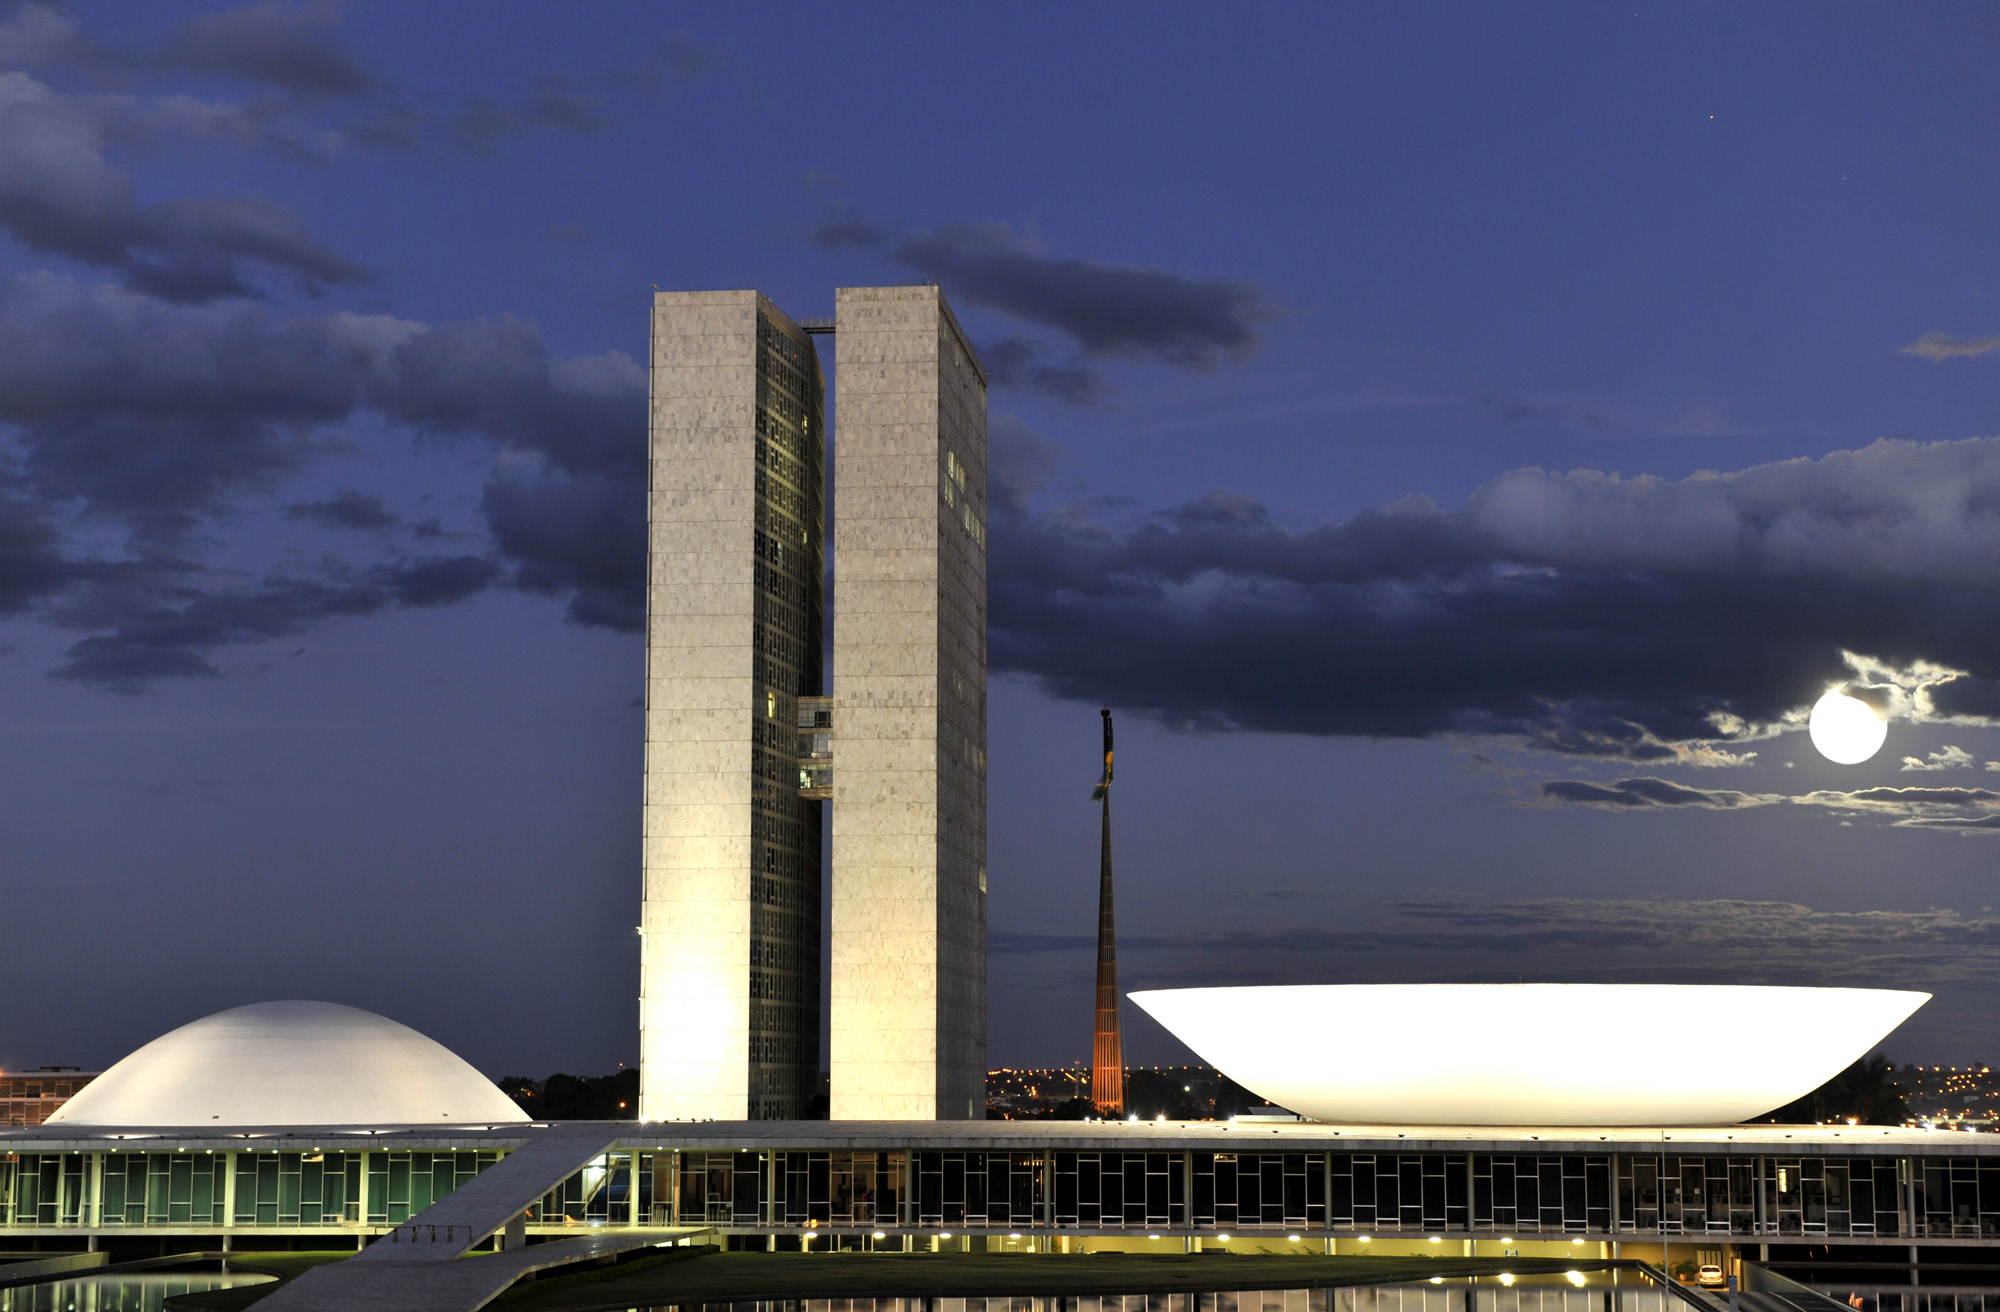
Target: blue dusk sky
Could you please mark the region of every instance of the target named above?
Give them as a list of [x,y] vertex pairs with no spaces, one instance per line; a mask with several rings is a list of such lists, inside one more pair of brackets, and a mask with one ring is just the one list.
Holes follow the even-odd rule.
[[[360,1005],[419,1027],[490,1072],[602,1071],[636,1059],[647,307],[653,289],[758,287],[797,317],[831,314],[836,285],[939,282],[991,369],[990,1056],[994,1065],[1065,1064],[1088,1054],[1095,903],[1097,707],[1120,715],[1116,813],[1123,985],[1543,979],[1887,985],[1938,995],[1886,1047],[1898,1061],[2000,1058],[2000,10],[1986,4],[751,5],[82,1],[0,7],[0,1065],[97,1064],[213,1009],[295,996]],[[1808,743],[1806,710],[1841,685],[1889,716],[1887,746],[1865,765],[1835,766]],[[1689,1015],[1681,1032],[1627,1036],[1634,1052],[1705,1046],[1770,1018]],[[1128,1005],[1128,1056],[1150,1064],[1188,1054]],[[1534,1017],[1551,1041],[1603,1040]]]

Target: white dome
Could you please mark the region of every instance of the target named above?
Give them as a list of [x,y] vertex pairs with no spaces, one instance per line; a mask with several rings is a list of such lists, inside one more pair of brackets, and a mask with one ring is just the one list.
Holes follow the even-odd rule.
[[[1763,986],[1551,984],[1419,984],[1215,987],[1138,992],[1127,995],[1201,1057],[1256,1094],[1317,1121],[1356,1124],[1599,1126],[1727,1125],[1780,1108],[1843,1071],[1929,1000],[1928,993],[1872,989]],[[1734,1020],[1755,1023],[1755,1039],[1739,1043],[1719,1037]]]
[[50,1123],[131,1127],[400,1125],[523,1122],[529,1118],[502,1090],[449,1050],[411,1028],[367,1011],[325,1002],[280,1000],[226,1010],[183,1026],[139,1048],[91,1082],[48,1118]]

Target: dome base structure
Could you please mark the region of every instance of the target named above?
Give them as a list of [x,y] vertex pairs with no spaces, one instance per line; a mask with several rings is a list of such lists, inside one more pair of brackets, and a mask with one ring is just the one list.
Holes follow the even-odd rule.
[[51,1125],[142,1127],[202,1127],[402,1125],[479,1125],[528,1122],[528,1116],[494,1084],[450,1050],[409,1027],[362,1009],[316,1001],[277,1001],[226,1010],[182,1026],[132,1052],[83,1089],[48,1119]]

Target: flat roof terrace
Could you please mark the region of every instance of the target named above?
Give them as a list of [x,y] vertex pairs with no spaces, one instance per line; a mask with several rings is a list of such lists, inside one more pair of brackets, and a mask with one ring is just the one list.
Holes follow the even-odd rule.
[[965,1151],[1033,1153],[1038,1151],[1201,1152],[1277,1151],[1510,1153],[1847,1154],[2000,1157],[2000,1135],[1957,1130],[1861,1125],[1738,1125],[1711,1127],[1364,1126],[1240,1118],[1232,1122],[1108,1121],[709,1121],[561,1123],[481,1126],[399,1126],[117,1127],[62,1125],[0,1129],[0,1152],[90,1152],[110,1149],[277,1150],[288,1140],[353,1149],[424,1148],[443,1151],[511,1151],[552,1130],[600,1124],[612,1135],[616,1151],[728,1150]]

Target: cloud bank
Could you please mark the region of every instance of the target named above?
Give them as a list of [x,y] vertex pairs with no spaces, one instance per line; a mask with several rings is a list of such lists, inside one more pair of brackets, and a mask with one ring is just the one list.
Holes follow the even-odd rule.
[[2000,629],[1984,621],[2000,588],[2000,438],[1929,444],[1903,441],[1680,480],[1524,469],[1493,479],[1454,511],[1417,496],[1302,532],[1281,525],[1250,498],[1218,492],[1119,529],[1067,508],[994,516],[991,666],[1029,676],[1058,697],[1123,706],[1187,729],[1392,737],[1497,736],[1551,751],[1641,762],[1690,762],[1801,724],[1804,711],[1829,684],[1844,684],[1896,715],[1988,724],[2000,709]]
[[[280,318],[245,300],[184,306],[129,290],[38,273],[0,282],[0,420],[12,437],[0,461],[0,614],[33,615],[58,627],[85,631],[56,674],[126,692],[161,678],[215,674],[218,649],[295,635],[324,621],[397,607],[447,605],[505,584],[562,598],[577,622],[634,630],[643,612],[644,372],[626,356],[552,357],[531,322],[505,316],[436,325],[348,313]],[[330,561],[248,580],[206,564],[215,529],[319,460],[342,425],[371,416],[416,433],[490,450],[493,465],[480,506],[493,545],[471,554],[437,556],[414,549],[436,534],[415,530],[378,562]],[[354,491],[283,507],[284,520],[344,530],[394,530],[403,522],[376,497]]]

